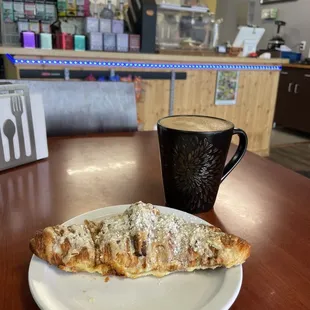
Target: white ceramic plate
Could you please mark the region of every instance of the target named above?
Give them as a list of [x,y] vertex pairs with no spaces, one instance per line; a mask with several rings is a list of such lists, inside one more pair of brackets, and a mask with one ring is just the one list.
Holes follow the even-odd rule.
[[[102,309],[112,310],[116,309],[137,310],[154,309],[166,310],[191,310],[206,309],[210,310],[229,309],[237,297],[242,283],[242,266],[237,266],[228,270],[220,268],[215,270],[197,271],[190,273],[175,273],[160,279],[151,276],[137,279],[126,279],[118,277],[110,277],[109,281],[105,283],[104,276],[82,273],[73,274],[62,271],[33,256],[30,263],[28,278],[31,292],[36,302],[41,309],[50,310],[84,310],[89,309],[93,310]],[[106,216],[123,212],[130,205],[121,205],[95,210],[76,217],[66,222],[67,225],[80,224],[86,219],[93,220],[102,218]],[[164,207],[158,207],[162,213],[173,213],[189,221],[196,223],[207,223],[200,218],[177,210]]]

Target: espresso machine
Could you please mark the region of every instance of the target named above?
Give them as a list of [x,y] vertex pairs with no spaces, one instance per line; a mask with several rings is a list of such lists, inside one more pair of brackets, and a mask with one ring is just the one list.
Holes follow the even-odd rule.
[[280,48],[280,46],[285,45],[285,40],[283,39],[284,33],[284,27],[286,24],[286,22],[278,20],[274,22],[276,26],[275,28],[275,32],[271,40],[269,40],[267,48],[267,50],[275,50],[278,48]]

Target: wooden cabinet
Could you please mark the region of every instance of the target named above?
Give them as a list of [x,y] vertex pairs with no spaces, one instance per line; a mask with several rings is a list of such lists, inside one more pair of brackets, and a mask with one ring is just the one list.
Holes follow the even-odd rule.
[[281,73],[280,79],[274,120],[277,125],[310,133],[310,66],[309,69],[287,68],[285,66]]

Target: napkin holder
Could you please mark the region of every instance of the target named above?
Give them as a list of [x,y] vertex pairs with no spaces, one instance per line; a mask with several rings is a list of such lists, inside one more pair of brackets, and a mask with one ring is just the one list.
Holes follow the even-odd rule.
[[42,98],[39,94],[33,94],[30,101],[29,89],[26,85],[18,84],[2,84],[0,86],[0,107],[1,111],[0,116],[0,171],[15,167],[39,160],[48,157],[48,150],[46,132],[46,127],[43,103]]

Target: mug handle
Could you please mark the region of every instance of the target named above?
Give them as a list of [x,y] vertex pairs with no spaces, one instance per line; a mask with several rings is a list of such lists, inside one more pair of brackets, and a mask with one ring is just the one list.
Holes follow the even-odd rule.
[[241,129],[234,129],[233,131],[233,135],[237,134],[239,137],[239,144],[236,151],[234,155],[224,168],[223,175],[221,179],[222,183],[225,179],[239,163],[245,154],[246,152],[248,141],[247,134]]

